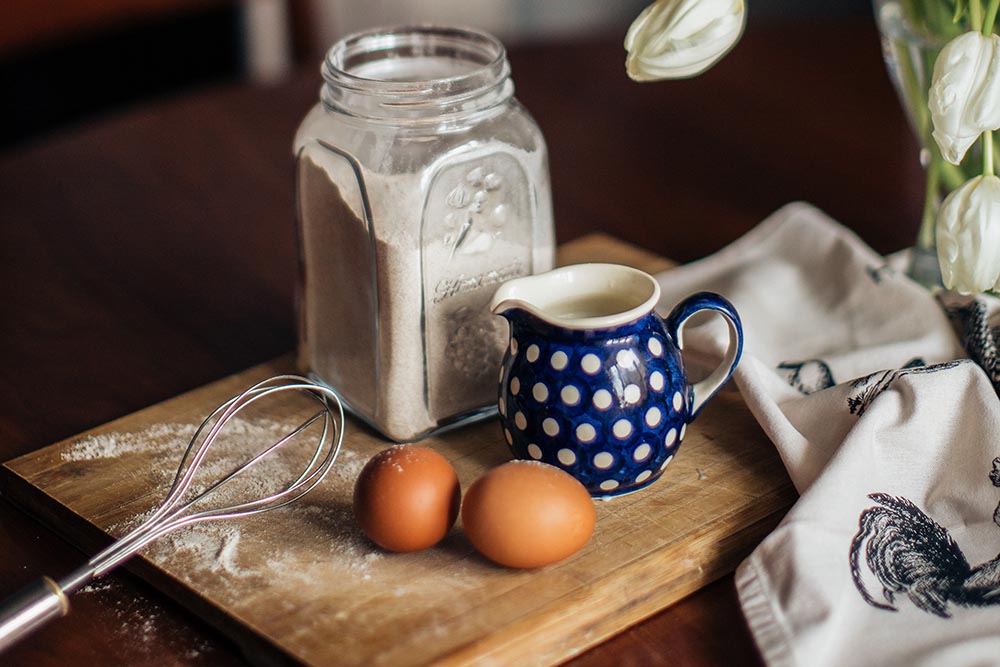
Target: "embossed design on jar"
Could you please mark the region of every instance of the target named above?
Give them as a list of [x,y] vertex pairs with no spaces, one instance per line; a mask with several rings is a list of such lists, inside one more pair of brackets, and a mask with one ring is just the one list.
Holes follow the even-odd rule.
[[505,339],[505,332],[496,320],[484,320],[476,310],[465,305],[448,314],[449,325],[451,332],[448,340],[446,356],[452,367],[468,379],[478,381],[493,373],[497,365],[497,348],[503,346]]
[[448,194],[445,201],[449,207],[457,209],[462,209],[468,204],[469,198],[468,192],[462,184],[459,184]]
[[433,412],[447,414],[461,402],[468,402],[471,396],[483,395],[484,403],[493,401],[490,376],[501,361],[507,330],[505,322],[489,313],[488,302],[499,284],[533,272],[533,259],[531,246],[532,228],[530,189],[524,167],[513,154],[499,151],[470,155],[463,161],[446,164],[430,179],[425,194],[421,236],[426,357],[428,365],[428,404]]
[[461,275],[442,279],[436,286],[434,292],[433,303],[440,303],[449,298],[487,286],[500,284],[508,280],[528,274],[519,259],[515,260],[511,265],[491,270],[470,276]]
[[[442,239],[443,244],[450,250],[449,261],[453,260],[456,253],[461,249],[468,253],[478,253],[490,251],[496,239],[500,238],[502,225],[507,220],[507,208],[501,201],[484,214],[493,192],[500,190],[503,180],[501,176],[494,171],[488,171],[482,166],[476,166],[468,171],[461,182],[456,185],[446,196],[445,203],[453,211],[445,215],[445,227],[449,230]],[[472,238],[476,241],[463,249],[472,231],[478,231]]]

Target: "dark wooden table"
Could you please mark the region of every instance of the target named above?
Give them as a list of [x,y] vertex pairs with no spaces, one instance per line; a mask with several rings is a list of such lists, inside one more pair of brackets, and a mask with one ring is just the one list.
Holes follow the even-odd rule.
[[[291,141],[297,122],[315,99],[319,82],[317,67],[311,67],[279,87],[229,87],[156,103],[62,134],[0,158],[0,459],[6,460],[288,351],[294,345],[293,295],[296,272]],[[693,260],[728,244],[781,204],[798,199],[810,200],[853,229],[879,252],[896,250],[914,239],[922,194],[915,146],[882,66],[877,35],[871,22],[758,24],[752,20],[743,41],[716,69],[694,80],[638,85],[625,78],[620,38],[512,49],[511,56],[519,99],[534,113],[548,139],[559,240],[603,230],[681,261]],[[128,574],[114,574],[98,591],[76,596],[72,615],[37,634],[1,658],[4,665],[121,664],[236,664],[244,660],[224,637]],[[760,664],[738,608],[731,576],[574,660],[574,666]],[[63,575],[85,556],[9,504],[0,502],[0,592],[9,592],[41,574]]]

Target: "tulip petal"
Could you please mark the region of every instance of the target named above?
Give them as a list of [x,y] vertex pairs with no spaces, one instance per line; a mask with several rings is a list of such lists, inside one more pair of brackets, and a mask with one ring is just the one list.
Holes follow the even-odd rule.
[[943,282],[946,288],[967,294],[1000,289],[1000,177],[989,175],[973,178],[948,195],[941,206],[937,224],[937,247]]
[[982,132],[1000,128],[1000,37],[994,34],[987,37],[976,31],[962,34],[950,41],[941,51],[935,64],[928,104],[933,125],[933,135],[946,161],[958,165]]
[[630,77],[637,81],[644,81],[683,78],[697,75],[707,70],[725,55],[739,40],[745,26],[745,5],[743,0],[657,0],[642,11],[629,28],[625,38],[625,47],[627,51],[626,68]]

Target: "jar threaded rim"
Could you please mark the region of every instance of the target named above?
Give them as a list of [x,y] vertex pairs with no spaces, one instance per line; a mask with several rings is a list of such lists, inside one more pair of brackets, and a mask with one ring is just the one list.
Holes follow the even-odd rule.
[[344,37],[329,49],[322,67],[324,82],[321,97],[326,107],[352,115],[374,119],[438,117],[485,110],[507,101],[513,93],[509,64],[504,46],[490,34],[470,28],[427,25],[370,29]]

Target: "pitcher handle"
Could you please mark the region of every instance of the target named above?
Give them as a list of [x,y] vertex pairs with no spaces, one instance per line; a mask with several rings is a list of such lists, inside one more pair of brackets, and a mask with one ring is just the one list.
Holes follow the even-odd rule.
[[723,361],[715,370],[704,379],[690,386],[691,401],[690,419],[694,419],[708,400],[713,397],[732,375],[741,357],[743,344],[743,335],[740,317],[732,304],[725,298],[718,294],[710,292],[699,292],[688,297],[675,306],[664,321],[667,332],[675,342],[679,350],[683,350],[682,330],[688,319],[698,312],[705,310],[717,311],[727,322],[729,329],[729,344]]

